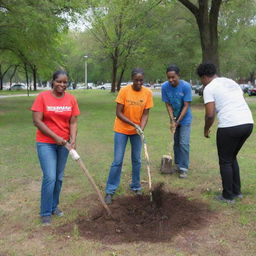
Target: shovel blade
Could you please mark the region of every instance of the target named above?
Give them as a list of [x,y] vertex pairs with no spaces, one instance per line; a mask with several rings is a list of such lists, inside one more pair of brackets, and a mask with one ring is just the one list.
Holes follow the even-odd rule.
[[163,174],[172,174],[176,172],[176,167],[173,163],[173,160],[171,156],[169,155],[163,155],[161,161],[161,165],[160,172]]

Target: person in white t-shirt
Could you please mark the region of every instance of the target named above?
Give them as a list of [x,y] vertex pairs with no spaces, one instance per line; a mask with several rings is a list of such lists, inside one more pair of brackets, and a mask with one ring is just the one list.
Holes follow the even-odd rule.
[[254,123],[251,112],[243,96],[243,92],[238,84],[231,79],[223,77],[218,77],[215,65],[211,63],[206,63],[198,65],[197,72],[204,87],[203,95],[205,107],[205,117],[204,136],[209,139],[210,129],[214,122],[216,112],[218,117],[217,144],[219,163],[223,189],[222,195],[218,196],[216,199],[229,203],[235,203],[234,198],[242,198],[239,166],[237,160],[237,155],[246,140],[252,132]]

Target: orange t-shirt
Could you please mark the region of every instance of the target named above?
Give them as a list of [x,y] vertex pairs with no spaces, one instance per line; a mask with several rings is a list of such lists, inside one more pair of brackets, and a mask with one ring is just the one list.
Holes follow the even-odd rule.
[[[124,110],[123,114],[134,123],[140,125],[141,119],[144,109],[148,109],[152,107],[153,107],[153,98],[151,90],[143,86],[142,87],[140,91],[135,91],[132,87],[132,85],[128,85],[120,89],[117,97],[115,101],[120,104],[124,105]],[[117,132],[129,135],[136,134],[136,131],[134,127],[121,120],[117,117],[116,117],[114,125],[114,131]]]
[[[74,96],[66,92],[62,98],[57,98],[52,95],[51,91],[44,91],[37,96],[31,108],[32,111],[39,112],[43,112],[43,122],[56,134],[66,140],[69,140],[70,134],[70,120],[72,116],[78,116],[80,113],[76,99]],[[38,128],[37,130],[36,137],[36,142],[51,143],[55,144],[56,142],[55,140],[41,132]]]

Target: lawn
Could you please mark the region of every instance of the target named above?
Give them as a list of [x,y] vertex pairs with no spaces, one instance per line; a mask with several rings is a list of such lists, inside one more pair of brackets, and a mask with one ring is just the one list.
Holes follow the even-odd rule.
[[[155,240],[143,239],[143,233],[135,234],[136,238],[130,241],[117,238],[122,236],[119,232],[113,233],[111,241],[99,234],[101,227],[103,232],[105,227],[98,221],[91,223],[96,225],[86,233],[79,225],[82,220],[90,218],[94,209],[102,207],[93,189],[76,162],[69,158],[66,168],[60,206],[65,213],[65,218],[54,218],[52,226],[42,227],[39,220],[39,205],[41,178],[41,173],[35,149],[35,128],[32,123],[30,107],[35,97],[23,97],[0,98],[0,128],[2,152],[0,156],[0,256],[38,256],[45,255],[78,256],[83,255],[94,256],[126,256],[143,255],[147,256],[164,255],[188,256],[195,255],[223,255],[228,256],[255,255],[256,249],[256,174],[255,170],[256,162],[255,154],[256,142],[255,130],[238,155],[241,170],[242,190],[245,199],[237,201],[233,206],[217,202],[213,198],[221,191],[221,182],[219,173],[215,141],[216,123],[212,130],[210,139],[205,139],[203,135],[204,113],[202,101],[198,96],[192,104],[193,120],[191,139],[190,171],[188,179],[184,180],[180,179],[175,175],[161,175],[159,171],[162,156],[170,151],[170,137],[167,112],[159,96],[154,97],[155,106],[150,112],[149,120],[145,132],[150,160],[153,184],[164,183],[166,191],[173,193],[183,206],[184,216],[176,216],[173,212],[168,213],[174,216],[172,222],[176,229],[173,233],[166,229],[165,239],[160,238],[164,233],[155,234],[159,238]],[[115,95],[106,91],[87,90],[71,92],[77,96],[81,112],[79,119],[77,151],[103,194],[110,165],[113,159],[113,133],[112,128],[115,115]],[[128,188],[131,176],[130,149],[128,144],[123,167],[121,184],[117,192],[116,203],[121,202],[132,196]],[[147,176],[145,162],[143,162],[141,177],[145,196],[148,194]],[[256,98],[249,97],[248,101],[256,121]],[[187,225],[189,218],[199,217],[204,220],[201,224]],[[118,212],[119,208],[115,207],[110,210]],[[179,222],[179,228],[175,223],[176,217]],[[193,207],[193,212],[185,206]],[[168,240],[166,234],[171,234]],[[172,225],[167,227],[172,230]]]

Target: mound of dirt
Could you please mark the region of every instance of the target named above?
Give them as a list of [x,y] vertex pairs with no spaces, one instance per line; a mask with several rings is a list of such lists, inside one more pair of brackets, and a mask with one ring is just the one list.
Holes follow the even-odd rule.
[[[78,229],[79,235],[88,239],[95,239],[107,243],[115,243],[141,241],[160,242],[171,240],[173,236],[177,235],[178,233],[200,228],[207,224],[209,218],[212,214],[209,210],[207,205],[196,200],[189,200],[183,196],[163,190],[161,183],[153,192],[153,202],[150,202],[149,195],[135,196],[123,196],[115,198],[110,208],[112,213],[112,218],[108,216],[105,210],[98,205],[92,209],[89,217],[80,216],[74,223],[70,223],[59,228],[61,232],[72,235],[74,228]],[[88,199],[87,203],[83,206],[88,208]]]

